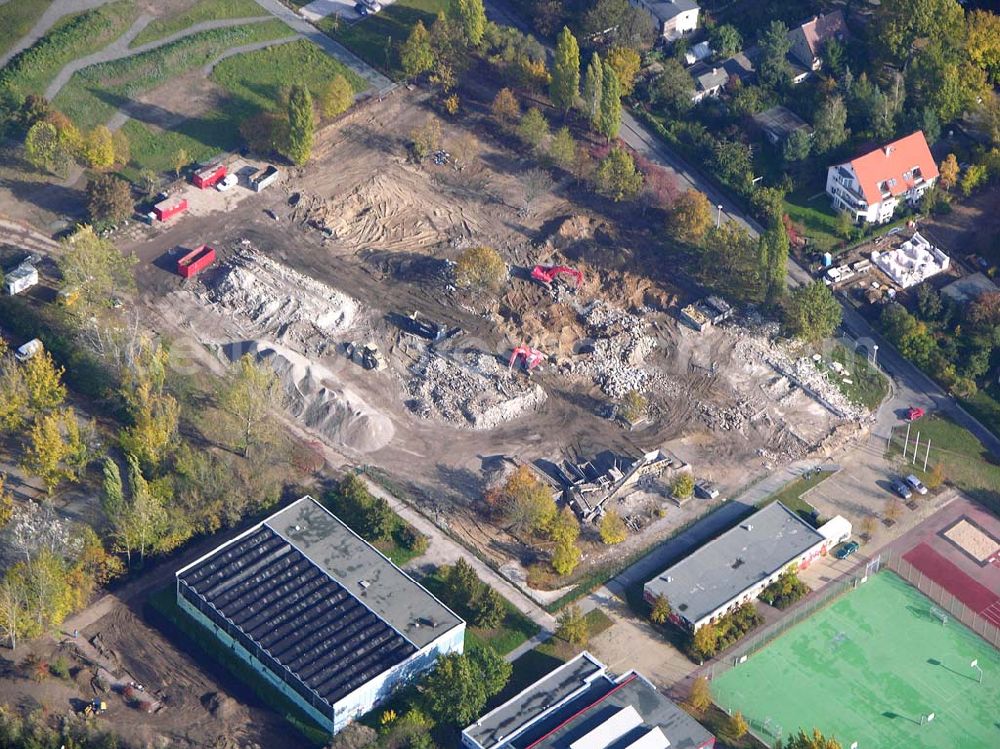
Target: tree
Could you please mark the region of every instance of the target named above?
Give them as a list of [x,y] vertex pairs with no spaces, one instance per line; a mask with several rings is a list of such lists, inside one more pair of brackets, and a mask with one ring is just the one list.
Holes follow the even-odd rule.
[[534,150],[538,150],[549,133],[549,126],[547,121],[538,108],[532,107],[523,116],[518,126],[518,135],[523,142],[528,145]]
[[480,45],[486,29],[487,23],[483,0],[458,0],[455,9],[464,38],[469,45],[476,47]]
[[631,153],[616,145],[601,162],[597,172],[597,180],[602,192],[615,202],[634,199],[638,194],[642,186],[643,176],[636,168]]
[[846,210],[841,210],[837,212],[835,220],[835,230],[837,235],[844,239],[848,239],[851,236],[856,225],[854,217],[852,213]]
[[155,544],[167,531],[167,514],[160,494],[147,481],[143,475],[137,457],[127,454],[126,459],[132,496],[122,519],[122,530],[127,539],[127,550],[134,548],[139,551],[140,561],[144,560],[147,549],[152,549]]
[[984,10],[974,9],[967,16],[967,34],[965,43],[966,51],[972,63],[984,71],[990,81],[994,86],[1000,84],[1000,16]]
[[928,489],[933,490],[937,489],[943,485],[945,478],[945,471],[943,463],[938,462],[933,465],[931,471],[926,477],[924,482]]
[[27,597],[27,591],[22,579],[18,575],[6,574],[0,584],[0,632],[9,642],[12,651],[16,649],[17,639],[23,627],[22,618],[26,615]]
[[812,146],[812,139],[807,130],[801,128],[795,130],[788,135],[783,145],[782,152],[783,159],[787,162],[794,162],[803,160],[809,156]]
[[74,308],[81,318],[88,319],[94,315],[96,310],[109,307],[113,299],[122,297],[131,293],[136,285],[132,269],[138,260],[132,255],[123,255],[110,240],[99,237],[90,226],[83,226],[63,242],[62,252],[56,261],[63,279],[62,288],[78,295]]
[[696,655],[703,659],[714,655],[718,647],[719,633],[715,625],[710,623],[703,625],[695,631],[692,640],[692,647]]
[[551,536],[556,543],[552,559],[552,565],[557,574],[564,576],[570,574],[577,566],[581,557],[581,552],[576,543],[580,531],[578,522],[572,510],[566,505],[552,523]]
[[896,61],[904,61],[913,55],[914,41],[929,38],[941,39],[951,47],[958,48],[965,33],[965,22],[963,10],[955,0],[886,0],[880,4],[876,18],[878,27],[876,31],[881,42]]
[[59,141],[58,133],[54,125],[46,121],[38,121],[31,126],[26,135],[24,144],[26,159],[36,168],[53,171],[58,163]]
[[773,217],[768,228],[760,237],[761,256],[764,262],[764,272],[766,287],[766,301],[770,304],[776,303],[783,295],[786,287],[787,261],[790,244],[787,231],[780,217]]
[[179,177],[182,170],[190,163],[191,159],[186,149],[180,147],[174,155],[172,163],[175,173],[175,177]]
[[320,100],[320,108],[324,118],[334,118],[347,111],[354,102],[354,91],[346,77],[337,73],[326,86]]
[[607,138],[608,142],[617,135],[620,127],[621,117],[621,90],[615,69],[605,62],[603,67],[602,88],[602,93],[598,125],[598,131]]
[[114,524],[122,515],[126,506],[123,483],[118,465],[110,456],[105,456],[102,468],[103,475],[101,499],[101,505],[106,517]]
[[761,55],[757,68],[757,74],[761,84],[770,89],[775,90],[783,88],[790,82],[791,74],[791,68],[787,59],[787,55],[791,48],[791,42],[788,36],[788,27],[779,20],[773,20],[764,32],[760,44]]
[[308,162],[311,155],[314,135],[315,117],[311,94],[306,86],[299,84],[294,84],[291,88],[288,104],[289,137],[288,148],[288,155],[294,164],[301,166]]
[[951,153],[940,163],[939,170],[940,176],[939,183],[945,190],[949,190],[957,184],[960,170],[956,155]]
[[580,58],[579,47],[576,39],[567,27],[564,27],[557,37],[550,89],[550,94],[553,104],[567,113],[574,105],[579,95],[580,81]]
[[0,529],[6,526],[12,518],[14,510],[14,504],[13,497],[6,487],[7,474],[0,472]]
[[487,682],[472,655],[450,653],[439,658],[430,672],[424,679],[422,685],[423,696],[429,712],[436,722],[447,725],[467,725],[477,718],[481,713],[491,695],[487,687]]
[[92,221],[110,220],[115,221],[121,221],[130,217],[135,210],[129,183],[115,176],[106,174],[99,174],[88,180],[86,188],[89,215]]
[[107,169],[113,166],[115,162],[115,151],[113,138],[109,129],[104,125],[99,125],[90,132],[84,140],[82,154],[85,163],[93,169]]
[[847,139],[849,132],[846,128],[847,110],[843,100],[840,96],[833,96],[825,101],[816,113],[814,124],[813,142],[815,151],[819,153],[825,153],[837,147]]
[[861,518],[860,530],[863,537],[867,540],[871,540],[873,537],[877,529],[877,520],[872,514],[866,514]]
[[694,244],[701,243],[712,223],[712,206],[707,197],[702,192],[695,190],[687,190],[679,196],[671,207],[668,224],[673,235],[682,241]]
[[790,736],[784,745],[784,749],[842,749],[842,745],[835,739],[831,737],[827,738],[817,729],[814,728],[812,735],[807,734],[801,728],[797,733]]
[[746,194],[752,189],[753,179],[753,168],[752,161],[748,147],[740,141],[727,139],[715,140],[713,148],[713,159],[719,176],[727,183],[733,186],[740,192]]
[[582,648],[586,647],[589,637],[589,630],[586,618],[577,604],[570,604],[560,614],[557,621],[556,636],[574,646]]
[[556,516],[557,509],[550,490],[537,478],[528,466],[522,465],[509,476],[500,489],[487,495],[487,503],[496,507],[509,525],[512,531],[525,533],[539,533],[548,530]]
[[729,719],[728,728],[730,734],[737,739],[741,739],[750,730],[746,720],[740,711],[736,711]]
[[790,293],[784,312],[784,323],[792,335],[814,343],[830,337],[841,323],[842,309],[829,287],[820,280],[797,288]]
[[49,494],[62,480],[75,478],[75,472],[67,464],[79,447],[74,441],[71,423],[75,426],[75,415],[71,408],[65,411],[43,414],[36,418],[28,435],[28,443],[25,447],[22,462],[26,470],[42,479]]
[[679,61],[673,58],[669,58],[662,63],[663,69],[655,81],[651,94],[653,102],[663,107],[677,118],[690,110],[693,105],[694,83],[690,75]]
[[507,128],[520,117],[520,107],[514,94],[510,89],[505,87],[500,90],[496,95],[491,105],[491,111],[494,118],[502,127]]
[[693,476],[689,471],[683,471],[678,473],[673,482],[671,488],[673,496],[682,499],[690,497],[693,493],[695,484]]
[[672,614],[672,608],[666,596],[660,594],[655,597],[652,605],[649,616],[651,622],[658,625],[663,625],[668,622]]
[[600,44],[615,46],[625,46],[637,49],[648,47],[656,37],[656,29],[649,14],[634,7],[625,0],[599,0],[583,15],[582,28],[585,38],[598,39]]
[[888,500],[883,514],[886,520],[893,524],[899,518],[902,512],[901,502],[897,498],[893,497]]
[[253,449],[268,442],[273,432],[273,419],[271,412],[282,406],[283,392],[277,374],[265,363],[258,363],[251,353],[247,353],[231,366],[225,376],[219,399],[221,409],[235,419],[239,436],[238,445],[244,458],[249,458]]
[[30,400],[30,396],[24,375],[24,371],[12,356],[8,354],[0,358],[0,433],[12,433],[16,431],[22,426]]
[[722,24],[715,27],[709,31],[709,36],[710,44],[712,48],[718,56],[725,58],[735,55],[742,47],[743,42],[742,37],[736,27],[730,24]]
[[126,166],[131,160],[131,145],[127,135],[122,128],[112,132],[112,141],[114,156],[114,165]]
[[482,681],[486,691],[487,697],[492,697],[501,692],[507,684],[513,669],[512,665],[491,646],[487,645],[474,651],[470,656],[472,662]]
[[619,414],[627,421],[634,423],[639,421],[646,416],[648,405],[648,401],[642,393],[634,389],[627,392],[619,404]]
[[601,518],[599,530],[601,540],[607,545],[614,545],[623,542],[627,537],[627,528],[620,514],[615,509],[608,509]]
[[987,179],[987,170],[985,165],[981,164],[970,164],[965,170],[960,183],[960,188],[963,196],[967,197]]
[[475,626],[488,629],[496,628],[501,625],[507,613],[505,601],[499,592],[485,583],[470,604],[470,608],[473,614],[472,622]]
[[425,72],[432,70],[435,64],[435,55],[431,43],[431,36],[421,21],[419,19],[412,29],[400,53],[402,68],[407,77],[414,78]]
[[608,52],[607,59],[608,64],[614,69],[618,78],[622,95],[627,97],[633,93],[636,78],[641,68],[641,59],[639,54],[636,50],[629,47],[615,46]]
[[746,227],[734,221],[727,221],[709,229],[703,240],[699,271],[703,283],[721,293],[742,301],[757,304],[764,302],[767,289],[766,278],[766,264],[761,256],[761,243],[759,239],[751,235]]
[[584,81],[582,97],[582,105],[584,113],[592,127],[596,128],[598,124],[603,94],[603,64],[599,55],[595,50],[587,68]]
[[688,699],[688,703],[693,710],[702,713],[712,705],[713,700],[710,685],[706,676],[698,676],[693,680]]
[[454,269],[456,284],[461,287],[481,291],[489,291],[495,294],[499,292],[506,282],[508,274],[507,266],[500,254],[493,248],[485,246],[467,248],[458,256]]
[[137,385],[137,392],[132,396],[127,398],[132,424],[124,429],[120,439],[123,450],[136,456],[143,465],[152,468],[158,467],[169,448],[173,445],[179,422],[179,407],[176,400],[167,393],[155,392],[151,383],[145,378]]
[[576,144],[568,127],[564,126],[555,132],[549,144],[548,151],[548,155],[553,164],[564,170],[569,170],[572,166],[575,154]]
[[62,404],[66,396],[66,389],[62,382],[62,377],[65,371],[63,367],[58,367],[47,350],[43,350],[27,360],[23,366],[23,381],[27,392],[29,408],[36,413],[49,411],[58,407]]
[[438,149],[441,137],[441,128],[437,119],[429,117],[422,126],[415,128],[411,133],[411,154],[418,163]]

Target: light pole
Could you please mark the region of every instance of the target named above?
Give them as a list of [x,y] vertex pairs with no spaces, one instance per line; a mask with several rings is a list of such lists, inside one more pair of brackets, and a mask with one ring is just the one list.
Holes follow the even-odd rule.
[[982,685],[983,677],[983,672],[982,668],[978,664],[978,659],[974,659],[970,664],[970,668],[977,669],[979,676],[978,683]]
[[718,210],[717,221],[717,227],[718,229],[721,225],[721,219],[723,207],[722,203],[717,206]]
[[872,361],[873,365],[877,368],[878,364],[877,363],[877,359],[878,345],[873,343],[872,356]]

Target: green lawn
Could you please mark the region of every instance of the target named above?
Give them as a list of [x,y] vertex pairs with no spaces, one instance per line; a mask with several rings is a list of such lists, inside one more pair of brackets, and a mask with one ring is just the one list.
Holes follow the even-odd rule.
[[[788,631],[744,663],[713,679],[712,690],[717,703],[731,711],[741,710],[759,736],[773,742],[780,732],[785,738],[802,728],[810,733],[814,726],[846,747],[857,740],[859,747],[926,749],[957,747],[964,749],[992,749],[998,745],[997,707],[1000,703],[1000,653],[953,619],[945,625],[931,615],[932,602],[891,572],[883,571]],[[969,663],[976,659],[984,673],[981,685]],[[921,723],[921,715],[935,714],[934,721]]]
[[786,484],[783,488],[767,497],[758,504],[759,509],[779,500],[787,507],[798,514],[809,523],[813,522],[815,508],[802,498],[803,494],[831,476],[834,472],[828,471],[814,471],[807,476],[799,477]]
[[[914,442],[919,431],[920,439],[917,465],[907,464],[907,471],[911,471],[924,481],[935,464],[940,462],[943,466],[945,480],[953,484],[1000,516],[1000,464],[972,433],[945,417],[933,414],[913,423],[910,429],[910,447],[908,455],[912,455]],[[894,429],[892,444],[889,449],[890,456],[901,457],[906,430],[905,425]],[[921,470],[925,453],[924,447],[930,439],[930,452],[927,474]]]
[[0,54],[4,54],[12,48],[33,26],[51,4],[53,0],[10,0],[5,4],[0,6]]
[[278,19],[265,22],[212,30],[190,36],[139,55],[91,66],[77,72],[56,98],[54,104],[81,128],[88,129],[107,122],[120,106],[167,81],[208,64],[226,50],[236,46],[291,36],[292,31]]
[[266,15],[261,6],[253,0],[201,0],[186,11],[158,18],[145,27],[129,46],[134,47],[172,35],[198,23],[223,19],[256,17]]
[[1000,437],[1000,385],[994,382],[984,389],[980,389],[972,399],[965,399],[961,401],[964,408],[992,432]]
[[[839,374],[825,361],[817,365],[823,368],[831,382],[835,384],[850,401],[874,412],[889,392],[888,379],[875,367],[869,364],[866,356],[856,355],[841,344],[837,344],[830,354],[830,359],[844,366],[849,375]],[[850,383],[844,382],[849,379]]]
[[453,0],[398,0],[374,16],[370,16],[352,24],[337,23],[335,19],[328,17],[319,22],[320,28],[331,37],[343,44],[365,61],[394,78],[402,77],[398,52],[399,46],[406,41],[413,26],[420,20],[429,29],[439,12],[447,12]]
[[787,195],[784,202],[785,210],[793,222],[802,228],[803,234],[810,239],[810,247],[813,251],[822,252],[834,251],[843,241],[836,235],[836,215],[830,207],[830,199],[823,190],[823,186],[810,181],[806,186]]
[[14,58],[0,73],[0,86],[9,85],[24,94],[33,93],[40,94],[66,64],[78,58],[97,52],[122,34],[131,26],[138,14],[134,0],[119,0],[93,10],[63,18],[44,36],[33,45]]

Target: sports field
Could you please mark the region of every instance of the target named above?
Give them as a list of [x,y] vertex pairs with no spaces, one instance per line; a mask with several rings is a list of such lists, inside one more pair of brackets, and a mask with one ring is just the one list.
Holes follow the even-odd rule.
[[[965,749],[995,749],[1000,746],[1000,653],[949,617],[946,625],[931,614],[932,602],[891,572],[882,572],[788,631],[745,663],[714,679],[712,686],[716,703],[731,710],[741,710],[759,736],[773,742],[779,727],[786,737],[800,728],[818,727],[826,736],[835,736],[846,749],[856,740],[860,749],[939,749],[950,746]],[[983,684],[978,684],[979,672],[969,666],[973,659],[983,670]],[[935,717],[921,726],[921,716],[932,713]]]

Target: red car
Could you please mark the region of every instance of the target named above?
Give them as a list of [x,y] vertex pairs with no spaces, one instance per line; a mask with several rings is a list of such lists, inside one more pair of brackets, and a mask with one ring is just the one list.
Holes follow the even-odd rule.
[[907,420],[912,422],[920,419],[925,415],[925,411],[923,408],[915,407],[911,407],[907,413]]

